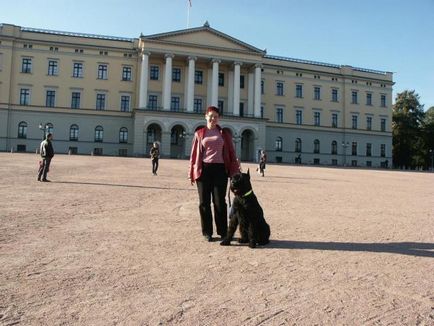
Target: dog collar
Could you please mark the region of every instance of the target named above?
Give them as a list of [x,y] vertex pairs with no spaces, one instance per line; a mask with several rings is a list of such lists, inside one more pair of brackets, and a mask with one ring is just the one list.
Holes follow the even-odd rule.
[[253,192],[252,188],[251,190],[244,194],[242,197],[246,197],[253,193]]

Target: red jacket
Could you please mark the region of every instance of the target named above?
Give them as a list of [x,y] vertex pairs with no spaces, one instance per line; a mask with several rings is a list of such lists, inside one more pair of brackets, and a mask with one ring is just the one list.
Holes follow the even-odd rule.
[[[202,143],[206,129],[206,127],[202,127],[196,131],[193,139],[190,159],[189,178],[191,181],[195,181],[201,176],[203,160],[204,150]],[[231,133],[217,125],[217,127],[220,131],[222,135],[224,141],[223,150],[223,156],[226,172],[228,175],[228,177],[232,177],[236,173],[240,172],[239,162],[236,155]]]

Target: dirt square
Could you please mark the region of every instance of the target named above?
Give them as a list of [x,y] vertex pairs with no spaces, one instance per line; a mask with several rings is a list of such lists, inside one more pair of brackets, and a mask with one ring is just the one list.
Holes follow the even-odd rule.
[[434,325],[434,174],[384,170],[350,169],[268,164],[263,178],[255,172],[256,164],[242,163],[243,170],[250,169],[253,187],[271,228],[271,244],[251,250],[245,245],[220,246],[218,241],[207,243],[201,236],[197,189],[187,181],[188,161],[161,159],[158,176],[152,176],[150,159],[110,157],[55,155],[48,178],[53,182],[45,183],[36,181],[39,157],[35,154],[0,153],[0,325],[389,325]]

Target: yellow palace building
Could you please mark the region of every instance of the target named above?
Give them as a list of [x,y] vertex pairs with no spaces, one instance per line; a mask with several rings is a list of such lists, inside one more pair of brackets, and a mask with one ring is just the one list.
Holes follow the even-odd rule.
[[47,30],[0,24],[0,151],[35,152],[45,132],[53,132],[55,150],[59,153],[128,156],[145,156],[154,140],[160,142],[162,157],[185,158],[189,156],[193,134],[197,128],[205,124],[204,111],[208,105],[218,106],[224,114],[220,124],[232,132],[238,155],[242,161],[255,161],[260,149],[266,149],[270,162],[373,167],[386,167],[391,165],[392,149],[392,95],[393,75],[389,72],[275,56],[212,28],[206,23],[200,27],[132,38],[127,38]]

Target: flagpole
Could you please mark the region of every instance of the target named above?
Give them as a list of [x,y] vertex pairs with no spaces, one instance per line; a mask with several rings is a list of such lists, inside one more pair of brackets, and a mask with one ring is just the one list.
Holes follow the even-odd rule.
[[188,8],[187,17],[187,30],[189,27],[190,13],[190,6],[188,2],[187,4]]
[[189,28],[190,22],[190,9],[192,5],[191,2],[191,0],[187,0],[187,5],[188,9],[187,14],[187,28]]

